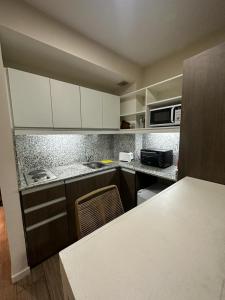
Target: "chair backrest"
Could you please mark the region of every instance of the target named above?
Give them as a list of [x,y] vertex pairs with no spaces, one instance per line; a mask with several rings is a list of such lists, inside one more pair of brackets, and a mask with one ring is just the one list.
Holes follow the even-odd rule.
[[98,189],[83,196],[79,198],[75,202],[76,227],[78,239],[83,237],[90,233],[124,213],[122,204],[117,186],[111,185],[106,187]]

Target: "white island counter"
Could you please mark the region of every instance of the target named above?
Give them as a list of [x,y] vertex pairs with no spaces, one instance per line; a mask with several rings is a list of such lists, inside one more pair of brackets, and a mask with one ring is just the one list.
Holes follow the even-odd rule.
[[87,300],[225,300],[225,186],[209,182],[186,177],[158,195],[60,252],[61,269],[66,299]]

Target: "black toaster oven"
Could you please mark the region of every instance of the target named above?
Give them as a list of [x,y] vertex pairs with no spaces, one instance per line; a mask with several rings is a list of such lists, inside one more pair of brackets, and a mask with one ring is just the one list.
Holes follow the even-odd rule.
[[161,168],[165,168],[171,166],[173,163],[173,150],[159,150],[145,149],[141,149],[141,153],[140,157],[141,163],[146,165],[153,166]]

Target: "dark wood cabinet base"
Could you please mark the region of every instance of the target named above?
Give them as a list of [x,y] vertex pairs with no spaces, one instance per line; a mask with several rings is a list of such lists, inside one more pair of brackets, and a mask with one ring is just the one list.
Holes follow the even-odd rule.
[[67,202],[64,183],[58,183],[47,186],[49,188],[38,188],[32,192],[26,191],[21,193],[21,204],[24,227],[26,241],[28,261],[30,266],[32,267],[40,263],[44,260],[58,252],[69,245],[69,228],[68,219]]
[[76,231],[75,208],[75,201],[80,197],[97,189],[110,185],[117,185],[121,198],[125,213],[137,205],[137,190],[147,187],[157,180],[155,177],[145,174],[136,172],[132,170],[123,168],[115,168],[66,181],[66,183],[56,184],[52,187],[42,188],[29,192],[22,193],[21,198],[21,204],[26,240],[29,265],[32,267],[40,263],[44,260],[58,252],[69,245],[77,241]]

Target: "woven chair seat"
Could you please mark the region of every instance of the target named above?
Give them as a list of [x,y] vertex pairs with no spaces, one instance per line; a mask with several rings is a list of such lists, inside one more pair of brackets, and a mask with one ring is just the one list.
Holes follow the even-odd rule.
[[88,194],[77,199],[75,203],[76,224],[77,234],[79,239],[85,236],[90,233],[123,214],[124,212],[119,193],[117,186],[112,185],[94,191]]

